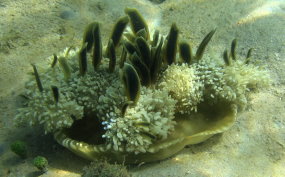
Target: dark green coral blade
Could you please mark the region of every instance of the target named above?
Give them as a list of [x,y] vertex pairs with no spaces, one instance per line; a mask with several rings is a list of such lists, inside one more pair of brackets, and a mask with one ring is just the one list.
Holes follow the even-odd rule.
[[44,91],[43,90],[43,88],[38,72],[36,66],[33,64],[32,65],[35,77],[37,85],[37,86],[40,92]]
[[131,55],[136,52],[138,53],[139,52],[135,45],[131,42],[127,40],[123,40],[125,41],[123,43],[125,48],[127,52]]
[[80,75],[83,76],[86,74],[87,70],[87,44],[88,46],[87,41],[82,47],[79,52],[79,67]]
[[202,57],[204,53],[206,47],[209,42],[213,36],[216,31],[216,30],[217,29],[213,30],[209,33],[208,33],[199,46],[196,52],[195,60],[196,58],[196,60],[200,60]]
[[147,34],[146,37],[147,35],[147,41],[149,38],[149,31],[148,26],[145,20],[142,16],[138,11],[137,9],[133,8],[126,8],[125,11],[125,13],[129,16],[132,30],[134,34],[137,34],[141,29],[145,29],[145,30]]
[[145,39],[146,41],[147,39],[147,35],[148,35],[144,27],[143,29],[139,30],[136,34],[137,37],[141,37]]
[[250,48],[247,53],[246,59],[250,58],[252,54],[253,48]]
[[159,31],[157,30],[156,29],[153,35],[153,38],[151,42],[152,47],[158,46],[157,45],[159,41]]
[[144,64],[136,53],[134,53],[131,57],[131,62],[134,67],[138,73],[139,77],[140,75],[141,80],[141,84],[144,86],[149,86],[151,82],[150,75],[150,71],[148,67]]
[[161,56],[162,47],[164,40],[162,36],[161,39],[157,47],[155,47],[152,62],[153,62],[150,70],[151,80],[152,83],[154,84],[156,81],[160,70],[162,65],[162,54]]
[[141,60],[149,69],[151,65],[151,54],[150,49],[147,42],[146,41],[143,37],[138,37],[136,40],[136,44],[139,51],[140,56],[141,58]]
[[58,58],[56,54],[53,54],[53,60],[51,66],[51,68],[54,68],[58,61]]
[[65,80],[69,80],[71,76],[71,69],[66,59],[67,58],[61,57],[59,57],[59,62],[60,66],[62,69],[64,74]]
[[110,39],[108,43],[107,50],[108,56],[107,56],[109,59],[109,72],[114,72],[116,64],[116,58],[115,47],[112,39]]
[[191,63],[193,57],[192,55],[192,51],[190,46],[189,43],[185,42],[181,42],[179,45],[179,50],[180,56],[183,61],[184,62],[190,64],[190,61]]
[[127,40],[131,42],[135,42],[136,36],[137,35],[135,35],[131,32],[124,32],[124,36]]
[[230,56],[229,58],[228,52],[226,49],[223,54],[223,58],[226,65],[227,66],[231,65],[232,62]]
[[245,59],[245,64],[249,64],[251,57],[253,49],[254,48],[250,48],[247,53],[246,60]]
[[123,46],[122,51],[119,63],[119,67],[122,68],[124,64],[125,60],[126,62],[127,56],[127,52],[125,46],[124,48]]
[[90,24],[86,27],[83,37],[83,46],[87,41],[87,51],[90,52],[92,48],[94,40],[93,33],[94,33],[94,29],[98,27],[99,23],[98,25],[98,22],[94,22]]
[[171,27],[170,31],[168,35],[168,39],[166,44],[165,53],[165,60],[168,65],[170,65],[175,62],[176,58],[177,46],[178,38],[178,34],[179,32],[177,27],[175,23],[173,23]]
[[126,15],[125,17],[120,18],[116,23],[113,29],[113,31],[111,35],[111,40],[112,38],[115,47],[117,47],[120,41],[124,31],[129,21],[129,19]]
[[157,137],[151,133],[146,131],[142,131],[140,132],[142,136],[144,136],[148,137],[153,140],[157,139]]
[[102,58],[102,45],[101,34],[99,25],[97,25],[94,29],[93,33],[94,41],[94,46],[93,51],[92,62],[94,70],[96,70],[101,62]]
[[237,39],[234,39],[231,44],[231,54],[230,54],[233,60],[236,60],[236,51],[237,43]]
[[133,66],[127,63],[125,63],[122,72],[122,78],[125,89],[126,95],[128,99],[128,101],[130,101],[134,104],[136,104],[140,96],[141,87],[140,80],[138,74]]
[[58,87],[54,86],[51,86],[52,92],[54,97],[55,103],[58,103],[59,99],[59,91]]

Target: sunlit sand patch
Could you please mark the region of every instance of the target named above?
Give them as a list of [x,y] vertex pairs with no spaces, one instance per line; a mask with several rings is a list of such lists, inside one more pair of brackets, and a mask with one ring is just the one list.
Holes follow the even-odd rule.
[[[269,0],[261,6],[256,8],[256,9],[251,12],[245,16],[241,18],[238,22],[238,24],[243,24],[251,22],[256,20],[260,18],[270,16],[270,15],[283,12],[284,13],[285,2],[282,0]],[[283,9],[282,7],[283,5]]]

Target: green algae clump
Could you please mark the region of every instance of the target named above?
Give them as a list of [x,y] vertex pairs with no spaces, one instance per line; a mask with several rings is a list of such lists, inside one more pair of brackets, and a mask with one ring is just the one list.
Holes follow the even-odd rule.
[[10,148],[12,152],[13,152],[23,159],[25,159],[27,156],[27,146],[25,142],[21,141],[17,140],[19,141],[16,141],[12,143],[11,142]]
[[[27,83],[25,95],[27,101],[24,107],[20,108],[16,118],[17,122],[43,126],[46,133],[52,133],[57,142],[81,157],[91,160],[106,159],[114,162],[131,164],[161,160],[172,156],[188,145],[202,142],[214,135],[226,131],[234,124],[238,110],[242,110],[248,103],[247,97],[251,90],[255,90],[269,85],[270,81],[268,73],[264,70],[250,62],[250,54],[246,58],[236,55],[236,39],[232,43],[230,56],[224,51],[224,58],[220,58],[204,55],[205,49],[210,42],[216,30],[210,31],[201,42],[194,56],[190,45],[186,42],[178,44],[179,32],[177,25],[173,24],[167,37],[155,31],[152,38],[146,22],[136,9],[126,9],[126,17],[120,19],[115,25],[110,38],[106,47],[102,47],[103,43],[100,36],[100,25],[96,22],[91,23],[87,28],[83,37],[83,44],[80,50],[76,48],[68,48],[63,52],[51,57],[51,67],[38,72],[36,66],[33,65],[35,78]],[[129,22],[132,30],[125,29]],[[122,56],[117,56],[120,51]],[[176,56],[179,51],[180,57]]]
[[38,156],[34,158],[33,161],[33,165],[42,172],[44,172],[44,173],[48,171],[48,161],[45,157],[41,156]]

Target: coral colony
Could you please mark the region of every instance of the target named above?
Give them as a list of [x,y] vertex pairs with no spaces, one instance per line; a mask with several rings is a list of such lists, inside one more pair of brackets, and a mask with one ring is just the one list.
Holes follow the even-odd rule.
[[[251,48],[245,58],[236,55],[237,40],[233,40],[229,54],[226,50],[221,58],[207,56],[203,57],[205,49],[215,32],[215,29],[205,36],[194,55],[189,43],[179,40],[178,42],[179,31],[176,24],[172,24],[168,33],[165,37],[155,30],[152,35],[146,22],[136,9],[128,8],[125,10],[126,16],[119,19],[115,24],[107,45],[103,47],[100,32],[100,25],[96,22],[89,24],[84,32],[82,49],[70,48],[57,55],[51,56],[51,66],[44,70],[38,71],[36,66],[32,64],[35,78],[27,82],[25,95],[26,101],[24,107],[19,109],[16,119],[19,123],[23,122],[32,125],[43,125],[46,133],[53,133],[56,141],[78,155],[91,160],[106,158],[112,161],[130,163],[150,162],[167,158],[183,149],[186,145],[198,143],[204,141],[215,134],[223,132],[231,127],[235,120],[237,111],[247,105],[247,96],[250,90],[259,88],[269,84],[269,77],[267,72],[252,64],[250,60]],[[131,30],[126,29],[130,23]]]

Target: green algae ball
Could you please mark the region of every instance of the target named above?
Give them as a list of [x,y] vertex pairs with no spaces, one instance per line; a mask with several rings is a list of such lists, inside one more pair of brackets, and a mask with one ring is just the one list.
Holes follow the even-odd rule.
[[33,165],[39,169],[39,170],[43,172],[47,172],[48,168],[47,169],[48,165],[48,160],[44,157],[40,156],[36,156],[38,157],[35,157],[33,161]]
[[27,146],[25,142],[21,141],[18,140],[18,141],[13,142],[10,146],[11,151],[18,155],[19,156],[24,159],[27,157]]

